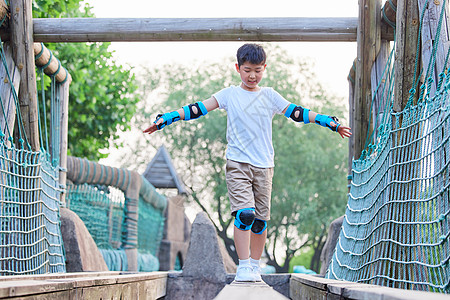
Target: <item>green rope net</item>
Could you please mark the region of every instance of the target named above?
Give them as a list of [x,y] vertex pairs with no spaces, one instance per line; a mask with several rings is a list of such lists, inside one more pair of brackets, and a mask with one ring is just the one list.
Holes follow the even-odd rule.
[[[50,104],[50,112],[39,112],[39,130],[41,142],[48,135],[42,124],[46,123],[45,129],[53,131],[53,139],[41,144],[41,151],[32,151],[25,133],[16,90],[13,85],[14,71],[10,69],[12,59],[10,50],[5,50],[3,44],[0,40],[1,47],[0,52],[2,62],[0,68],[1,78],[3,83],[0,89],[1,116],[0,147],[0,275],[35,274],[65,272],[65,262],[61,235],[59,210],[60,206],[60,196],[63,191],[59,183],[59,148],[59,130],[60,116],[58,112],[60,101],[59,97],[60,85],[51,77],[51,95],[45,95],[43,90],[40,106]],[[18,125],[15,133],[8,121],[14,115]],[[44,80],[42,71],[40,81]],[[15,111],[10,110],[11,107],[15,107]]]
[[167,199],[156,192],[155,188],[143,177],[141,177],[142,184],[140,190],[140,198],[138,202],[138,211],[137,232],[128,232],[126,224],[131,221],[127,216],[127,207],[134,205],[135,200],[127,199],[122,191],[111,186],[83,184],[68,184],[66,199],[68,208],[75,212],[83,221],[101,252],[110,271],[127,271],[128,267],[125,249],[138,246],[138,271],[157,271],[160,263],[156,257],[162,240],[165,220],[163,213],[166,207]]
[[[353,162],[351,187],[344,221],[334,254],[326,275],[327,278],[374,284],[393,287],[446,293],[450,293],[450,244],[449,240],[450,230],[450,141],[450,74],[448,74],[448,51],[443,69],[434,71],[443,12],[441,17],[432,52],[423,71],[426,81],[420,86],[420,94],[415,105],[411,99],[402,112],[396,113],[392,111],[394,66],[389,59],[383,79],[385,86],[379,85],[385,97],[379,101],[384,104],[384,112],[379,119],[376,129],[360,159]],[[416,92],[414,86],[411,90],[412,97]],[[419,76],[413,80],[417,85]],[[445,0],[442,7],[446,7]],[[391,54],[395,53],[395,46]],[[421,21],[424,15],[422,10]]]

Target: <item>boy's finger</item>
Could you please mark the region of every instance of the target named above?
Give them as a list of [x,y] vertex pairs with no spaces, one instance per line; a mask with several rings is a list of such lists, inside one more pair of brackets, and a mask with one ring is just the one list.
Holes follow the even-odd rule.
[[142,132],[147,133],[151,133],[155,131],[156,125],[157,124],[153,124],[149,127],[147,128]]

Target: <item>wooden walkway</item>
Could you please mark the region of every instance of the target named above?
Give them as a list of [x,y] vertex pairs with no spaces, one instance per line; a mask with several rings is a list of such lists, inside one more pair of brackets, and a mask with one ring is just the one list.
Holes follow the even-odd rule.
[[252,283],[242,283],[233,281],[231,284],[225,286],[224,288],[217,296],[214,300],[228,300],[232,299],[255,300],[284,300],[289,299],[281,294],[277,292],[271,287],[264,282]]

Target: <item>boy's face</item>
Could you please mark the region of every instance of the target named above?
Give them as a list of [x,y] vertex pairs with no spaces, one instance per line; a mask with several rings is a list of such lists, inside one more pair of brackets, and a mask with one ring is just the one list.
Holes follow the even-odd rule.
[[240,76],[242,81],[241,86],[244,90],[253,91],[259,91],[259,83],[262,79],[266,66],[266,64],[253,64],[248,62],[244,62],[240,67],[236,63],[236,69]]

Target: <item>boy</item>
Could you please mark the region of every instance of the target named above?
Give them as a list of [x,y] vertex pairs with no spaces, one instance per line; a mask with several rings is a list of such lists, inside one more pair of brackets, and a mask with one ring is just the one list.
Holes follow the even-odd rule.
[[350,128],[340,125],[336,118],[318,114],[302,107],[289,102],[271,88],[258,86],[266,67],[266,55],[263,48],[259,45],[253,44],[245,44],[237,50],[237,57],[236,70],[240,74],[241,82],[239,86],[231,86],[220,91],[202,102],[187,105],[176,111],[159,115],[154,123],[148,128],[143,131],[150,134],[178,120],[189,120],[198,118],[217,108],[225,109],[227,113],[227,124],[226,179],[230,201],[232,214],[235,218],[234,235],[235,246],[239,259],[239,263],[236,274],[235,281],[261,281],[259,262],[264,248],[267,234],[267,222],[270,218],[270,205],[274,159],[274,152],[272,144],[272,119],[275,114],[283,114],[297,122],[313,122],[337,132],[344,138],[351,135]]

